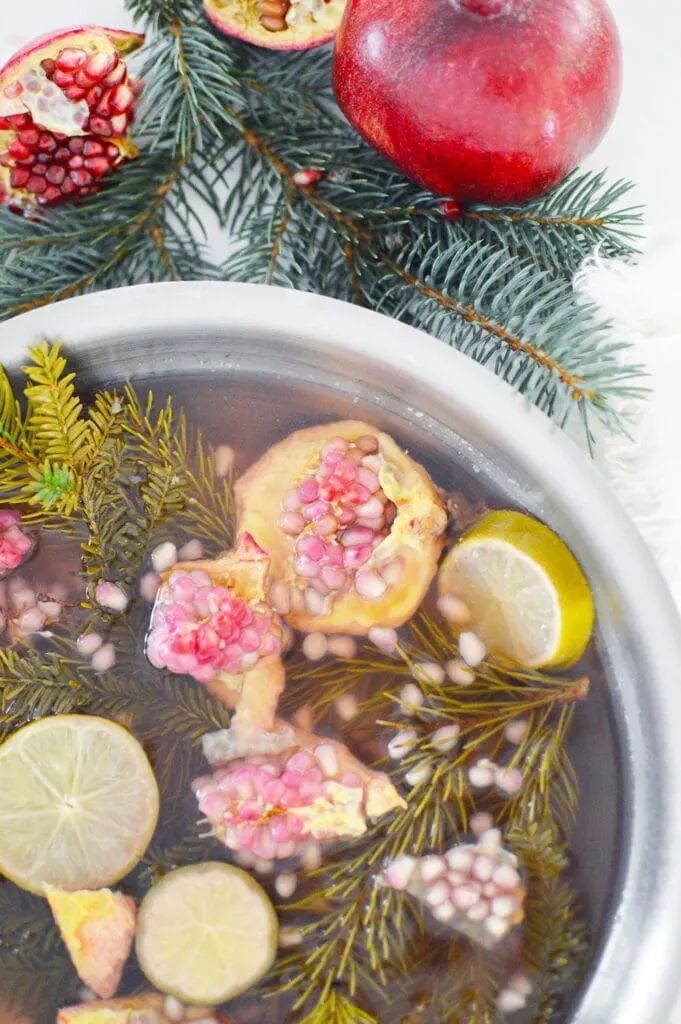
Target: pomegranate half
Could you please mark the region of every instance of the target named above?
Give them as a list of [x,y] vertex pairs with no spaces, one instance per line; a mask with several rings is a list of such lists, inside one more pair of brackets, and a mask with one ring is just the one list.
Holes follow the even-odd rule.
[[138,155],[129,135],[138,88],[129,75],[123,58],[138,49],[145,39],[140,34],[89,26],[44,36],[19,51],[0,71],[0,203],[17,209],[50,206],[97,191],[100,180],[126,160]]
[[334,38],[344,12],[347,0],[204,0],[204,9],[211,22],[224,33],[260,47],[285,50],[306,49],[327,43]]
[[415,181],[458,202],[514,203],[536,197],[562,180],[600,141],[614,117],[621,89],[620,47],[616,26],[604,0],[350,0],[335,42],[334,87],[342,110],[365,139]]
[[269,600],[273,608],[299,630],[366,635],[373,626],[400,626],[411,617],[430,587],[444,542],[447,515],[437,491],[427,472],[398,447],[392,438],[361,421],[342,421],[298,431],[271,448],[235,485],[239,529],[252,535],[270,557]]

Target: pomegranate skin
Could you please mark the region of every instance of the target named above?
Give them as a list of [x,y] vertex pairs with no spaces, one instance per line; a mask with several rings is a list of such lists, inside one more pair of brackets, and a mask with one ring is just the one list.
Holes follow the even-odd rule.
[[459,202],[516,203],[538,196],[562,180],[601,140],[614,117],[621,90],[621,52],[617,28],[604,0],[350,0],[335,42],[334,81],[337,99],[346,116],[367,141],[417,183]]

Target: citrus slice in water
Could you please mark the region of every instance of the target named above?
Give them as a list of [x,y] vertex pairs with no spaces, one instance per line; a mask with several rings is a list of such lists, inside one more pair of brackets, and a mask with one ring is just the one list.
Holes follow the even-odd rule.
[[42,894],[45,885],[67,890],[103,888],[118,881],[136,865],[148,845],[158,818],[159,794],[155,777],[141,745],[126,729],[106,719],[91,716],[61,715],[42,719],[17,730],[0,748],[0,872],[25,889]]
[[441,567],[438,582],[440,594],[450,594],[465,602],[471,613],[471,627],[492,652],[529,668],[558,668],[578,661],[589,641],[594,621],[594,605],[589,585],[575,558],[562,540],[545,525],[527,515],[513,511],[493,511],[484,515],[462,538],[448,554]]
[[142,970],[154,987],[187,1003],[215,1005],[237,996],[255,984],[270,968],[276,953],[278,934],[278,921],[272,905],[263,889],[244,871],[223,863],[212,862],[180,868],[169,873],[148,892],[139,909],[136,943],[137,956]]

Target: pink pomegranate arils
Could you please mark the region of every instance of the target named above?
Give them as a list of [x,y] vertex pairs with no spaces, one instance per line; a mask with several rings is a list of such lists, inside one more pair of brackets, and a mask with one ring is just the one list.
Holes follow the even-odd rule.
[[111,88],[122,83],[126,77],[127,72],[125,66],[120,63],[102,80],[102,85],[106,88]]
[[[123,150],[115,141],[128,135],[137,90],[117,49],[131,52],[141,44],[142,36],[91,28],[70,33],[69,46],[60,38],[61,49],[55,46],[58,35],[27,51],[25,62],[8,64],[0,88],[0,99],[14,101],[24,95],[32,113],[6,114],[0,118],[0,132],[9,132],[0,152],[0,202],[25,213],[38,203],[44,205],[91,194],[100,188],[99,181],[135,153],[132,144]],[[61,131],[51,131],[47,125],[55,124]]]
[[38,194],[46,190],[47,184],[43,177],[32,175],[28,180],[26,187],[29,192]]
[[48,181],[55,185],[59,185],[63,182],[66,175],[66,169],[62,166],[55,165],[48,168],[46,175]]
[[[375,548],[387,537],[396,509],[382,492],[378,475],[372,467],[377,456],[340,437],[332,440],[325,446],[320,463],[313,475],[309,475],[287,493],[283,503],[279,525],[283,532],[297,538],[293,554],[293,567],[297,575],[322,598],[337,593],[344,593],[353,585],[357,586],[357,572],[370,558]],[[366,597],[378,596],[380,577],[372,573],[371,587],[362,587]],[[370,440],[377,451],[378,443],[376,439],[364,439],[364,446]],[[313,597],[311,602],[316,606],[319,600]]]
[[110,100],[111,106],[115,113],[120,114],[125,113],[133,105],[135,98],[135,94],[129,86],[125,85],[120,85],[112,91]]
[[91,131],[95,134],[105,136],[111,136],[113,133],[111,121],[101,117],[95,116],[90,118],[89,125]]
[[59,54],[56,60],[57,67],[61,70],[66,71],[74,71],[83,65],[87,59],[87,54],[84,50],[75,48],[65,48]]
[[12,168],[10,175],[10,180],[12,187],[19,188],[24,187],[28,181],[31,173],[25,168]]

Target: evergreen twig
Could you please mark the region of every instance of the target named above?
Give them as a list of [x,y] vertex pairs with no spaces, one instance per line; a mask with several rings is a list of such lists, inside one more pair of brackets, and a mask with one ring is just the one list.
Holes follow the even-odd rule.
[[[129,9],[153,30],[142,60],[147,85],[138,129],[144,157],[126,167],[97,195],[75,207],[52,210],[43,218],[27,221],[0,209],[0,318],[87,290],[140,282],[200,277],[257,280],[316,291],[363,303],[423,329],[485,364],[562,424],[576,413],[589,433],[593,415],[615,424],[616,399],[639,395],[640,368],[630,364],[624,345],[611,340],[593,311],[577,303],[570,284],[575,268],[597,247],[606,256],[633,259],[641,213],[626,203],[628,183],[608,184],[603,174],[577,172],[546,196],[520,207],[471,206],[456,222],[447,220],[440,200],[407,181],[358,138],[338,114],[330,93],[330,58],[326,50],[294,55],[268,54],[221,35],[203,20],[195,0],[128,0]],[[238,247],[221,269],[213,265],[203,249],[204,226],[196,204],[197,195],[236,237]],[[310,168],[322,170],[325,179],[313,189],[300,183],[295,172]]]

